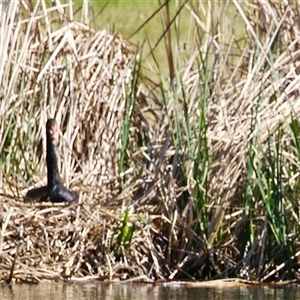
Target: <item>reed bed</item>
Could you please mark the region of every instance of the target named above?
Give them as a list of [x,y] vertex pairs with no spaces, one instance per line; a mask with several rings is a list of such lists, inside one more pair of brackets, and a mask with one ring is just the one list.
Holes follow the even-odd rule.
[[[143,48],[104,30],[97,31],[90,27],[88,10],[85,2],[79,19],[70,3],[49,5],[43,0],[34,4],[30,1],[7,1],[1,3],[0,44],[0,151],[1,155],[0,210],[0,277],[2,281],[33,282],[48,280],[154,281],[158,280],[236,278],[268,282],[299,278],[299,165],[300,145],[298,141],[300,104],[299,91],[299,36],[297,7],[294,2],[253,2],[221,1],[204,4],[187,1],[176,3],[176,14],[170,14],[170,2],[161,3],[156,13],[161,13],[162,35],[158,41],[147,40],[151,53],[144,53]],[[46,184],[45,154],[45,122],[50,117],[55,117],[61,127],[60,140],[61,174],[66,185],[80,194],[80,201],[74,205],[27,202],[22,199],[29,188]],[[183,9],[190,12],[189,36],[183,38],[180,34],[180,13]],[[168,70],[163,69],[157,57],[156,46],[164,42]]]

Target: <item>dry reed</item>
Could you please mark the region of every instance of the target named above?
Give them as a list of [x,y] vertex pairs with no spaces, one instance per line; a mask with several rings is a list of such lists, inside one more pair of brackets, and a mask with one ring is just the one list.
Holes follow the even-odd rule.
[[[189,46],[179,55],[183,62],[179,69],[175,64],[171,32],[166,35],[166,52],[168,56],[170,80],[155,84],[142,76],[140,51],[118,36],[91,29],[86,18],[76,22],[70,3],[46,8],[45,0],[36,3],[13,1],[0,4],[1,21],[0,50],[0,114],[1,188],[0,278],[5,281],[38,282],[44,279],[60,280],[65,279],[130,280],[149,281],[179,278],[201,279],[235,277],[267,281],[299,277],[297,266],[299,253],[297,227],[275,220],[280,214],[273,205],[275,188],[268,199],[257,193],[256,182],[263,191],[264,171],[260,164],[266,164],[279,152],[284,162],[280,168],[280,182],[288,191],[280,200],[287,218],[296,224],[299,220],[297,197],[289,190],[297,188],[299,163],[296,151],[288,151],[291,144],[291,126],[300,113],[298,63],[298,29],[295,25],[296,10],[292,2],[278,3],[254,1],[248,4],[228,1],[203,6],[187,1],[184,7],[190,11],[193,28]],[[55,117],[61,125],[61,173],[68,186],[80,193],[80,202],[72,205],[24,202],[23,197],[28,189],[45,183],[45,151],[44,126],[48,117]],[[244,29],[243,39],[238,40],[225,29],[235,32],[226,15],[232,7]],[[284,224],[292,231],[277,235],[276,224],[279,228]],[[177,25],[168,15],[164,20],[166,28]],[[265,249],[275,246],[267,257]],[[201,21],[203,13],[206,17],[205,22]],[[255,170],[250,175],[250,165]]]

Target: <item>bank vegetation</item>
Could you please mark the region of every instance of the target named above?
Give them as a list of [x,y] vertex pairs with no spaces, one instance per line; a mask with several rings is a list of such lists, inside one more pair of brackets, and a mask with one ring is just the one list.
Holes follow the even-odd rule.
[[[267,282],[299,278],[299,193],[300,189],[299,174],[300,145],[299,141],[300,85],[300,39],[298,7],[296,1],[199,1],[158,2],[158,10],[151,12],[145,22],[150,22],[156,14],[160,15],[163,30],[159,40],[144,39],[137,45],[113,32],[93,29],[88,7],[84,1],[81,11],[76,11],[70,2],[54,4],[41,0],[34,2],[30,1],[2,1],[0,5],[0,223],[0,277],[3,282],[38,282],[44,280],[134,280],[147,282],[184,279],[195,280],[234,278]],[[45,122],[53,116],[60,125],[60,143],[61,175],[66,185],[80,194],[79,203],[57,204],[23,201],[27,190],[46,184],[45,147]],[[187,36],[180,35],[181,11],[189,12],[190,24]],[[156,52],[158,43],[165,46],[163,55]]]

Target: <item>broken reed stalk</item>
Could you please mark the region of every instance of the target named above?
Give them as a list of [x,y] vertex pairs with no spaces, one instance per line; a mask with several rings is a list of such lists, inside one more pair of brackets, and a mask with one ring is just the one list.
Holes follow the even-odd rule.
[[[221,1],[207,4],[188,1],[178,7],[160,3],[162,18],[162,35],[158,41],[149,41],[150,46],[165,42],[171,80],[163,79],[164,71],[154,48],[150,54],[153,59],[152,69],[160,79],[157,83],[143,75],[143,52],[119,37],[104,30],[96,31],[76,19],[69,4],[59,4],[49,8],[43,0],[37,3],[12,1],[1,3],[1,32],[8,33],[0,36],[0,79],[1,83],[0,102],[1,203],[0,276],[2,280],[26,282],[53,279],[142,280],[152,282],[157,279],[201,279],[234,277],[267,281],[298,278],[299,230],[298,176],[300,152],[298,115],[300,111],[298,70],[299,66],[298,27],[294,26],[296,9],[293,2],[280,3]],[[32,185],[41,186],[45,181],[45,150],[44,127],[47,117],[55,117],[61,126],[61,173],[67,185],[81,194],[78,204],[24,203],[23,196]],[[184,11],[190,13],[191,23],[188,40],[182,40],[180,18]],[[18,230],[23,228],[23,235],[15,253]],[[82,20],[89,21],[86,6]]]
[[13,278],[16,265],[16,263],[18,256],[18,252],[20,243],[18,243],[18,245],[16,247],[15,253],[11,267],[8,279],[6,280],[6,284],[10,284],[9,285],[13,283]]

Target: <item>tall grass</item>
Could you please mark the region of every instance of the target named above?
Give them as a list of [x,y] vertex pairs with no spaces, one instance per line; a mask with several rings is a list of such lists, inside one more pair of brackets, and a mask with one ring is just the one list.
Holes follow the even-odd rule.
[[[0,124],[1,192],[0,277],[5,281],[78,278],[106,280],[122,279],[150,281],[176,278],[203,279],[235,277],[251,280],[269,281],[298,278],[299,232],[299,124],[298,28],[295,24],[297,11],[293,2],[244,2],[230,1],[204,2],[184,1],[180,2],[158,1],[156,7],[133,33],[161,20],[158,37],[141,40],[138,47],[107,30],[96,31],[88,25],[93,23],[85,2],[79,19],[70,3],[52,5],[42,0],[35,3],[14,1],[1,3],[0,46]],[[28,188],[45,183],[45,124],[48,117],[55,117],[61,126],[60,147],[61,173],[67,185],[80,193],[80,202],[71,206],[46,203],[27,203],[22,200]],[[182,28],[182,18],[189,15],[189,28]]]

